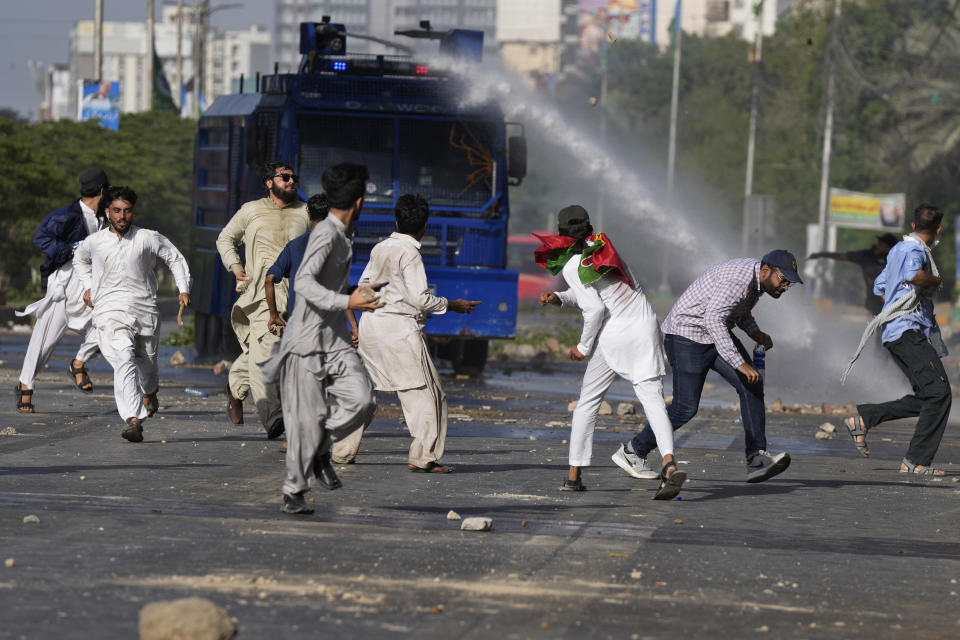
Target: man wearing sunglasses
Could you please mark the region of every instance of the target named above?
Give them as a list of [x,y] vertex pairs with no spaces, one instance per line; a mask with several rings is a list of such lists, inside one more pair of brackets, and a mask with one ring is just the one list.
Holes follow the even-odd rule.
[[[243,424],[243,399],[251,395],[268,438],[278,438],[284,430],[278,390],[276,385],[265,385],[260,368],[255,364],[268,358],[271,346],[279,337],[269,330],[270,311],[266,298],[265,284],[267,272],[288,242],[309,231],[309,220],[306,203],[300,199],[297,188],[298,178],[288,162],[272,161],[264,165],[261,175],[267,191],[267,197],[246,203],[238,210],[221,232],[216,243],[223,264],[234,274],[240,296],[232,308],[231,323],[243,352],[231,365],[227,387],[228,399],[227,415],[234,424]],[[288,284],[279,281],[274,287],[276,306],[280,314],[287,310]],[[237,247],[242,244],[246,247],[242,263]]]
[[[743,258],[730,260],[711,267],[701,274],[678,299],[662,325],[665,351],[672,370],[673,400],[667,412],[674,430],[679,429],[696,415],[707,373],[713,369],[738,392],[745,435],[747,482],[762,482],[784,471],[790,464],[790,454],[768,452],[765,434],[765,413],[763,379],[754,367],[747,351],[732,331],[735,325],[767,350],[773,347],[772,339],[758,327],[751,311],[764,293],[778,299],[793,283],[801,283],[795,257],[786,250],[779,249],[767,253],[762,260]],[[627,444],[622,444],[612,457],[613,461],[631,476],[643,479],[656,479],[659,475],[647,462],[646,457],[656,446],[655,434],[648,425]]]

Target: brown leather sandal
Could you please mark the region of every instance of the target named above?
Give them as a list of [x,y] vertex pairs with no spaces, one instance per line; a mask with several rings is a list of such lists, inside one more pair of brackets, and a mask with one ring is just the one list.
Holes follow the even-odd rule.
[[[92,381],[89,376],[89,373],[85,365],[75,368],[72,361],[71,362],[68,368],[69,372],[74,376],[74,383],[82,392],[93,392],[93,386]],[[78,382],[76,378],[79,374],[81,377]]]
[[[16,406],[20,413],[35,413],[35,408],[31,401],[33,393],[33,389],[23,389],[22,384],[18,381],[15,387],[15,393],[17,396]],[[24,396],[28,396],[28,400],[24,401]]]

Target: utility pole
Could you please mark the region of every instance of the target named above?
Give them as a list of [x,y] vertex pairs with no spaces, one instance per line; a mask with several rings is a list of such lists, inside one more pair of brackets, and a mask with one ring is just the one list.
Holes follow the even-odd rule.
[[146,74],[144,89],[146,96],[146,111],[151,111],[153,107],[154,61],[154,42],[155,20],[155,13],[154,0],[147,0],[147,61],[145,66]]
[[754,55],[751,70],[751,100],[749,121],[745,189],[745,196],[743,208],[743,221],[741,255],[746,256],[749,250],[749,211],[754,169],[755,149],[757,119],[760,66],[762,59],[763,28],[762,21],[762,15],[764,2],[762,0],[755,8],[756,25],[757,31],[755,37]]
[[[682,29],[680,23],[680,17],[682,13],[682,0],[677,0],[675,20],[674,60],[672,86],[668,156],[667,179],[667,204],[669,208],[673,206],[676,148],[676,134],[678,115],[678,103],[680,68],[682,41]],[[661,282],[659,286],[659,292],[667,295],[670,291],[668,277],[669,273],[668,248],[664,243],[661,265]]]
[[[828,67],[828,72],[823,147],[819,207],[819,217],[820,251],[827,251],[828,247],[827,216],[829,207],[829,185],[834,117],[836,85],[833,50],[836,45],[836,34],[841,14],[842,0],[835,0],[833,22],[831,27],[826,60]],[[823,294],[825,271],[824,260],[817,263],[817,276],[814,289],[814,298],[821,298]]]
[[103,0],[95,0],[94,5],[94,48],[93,71],[94,79],[100,81],[102,77],[103,39]]
[[194,35],[193,58],[193,111],[198,119],[200,115],[200,102],[199,98],[201,90],[203,57],[203,39],[202,30],[204,9],[202,0],[196,0],[194,8]]
[[[600,119],[601,141],[601,149],[606,150],[607,144],[607,100],[608,84],[607,61],[607,43],[608,37],[606,32],[601,43],[601,74],[600,97]],[[595,217],[596,231],[599,232],[604,230],[604,222],[605,206],[604,189],[601,184],[598,194],[598,203]],[[608,24],[604,22],[605,32]]]
[[182,100],[183,66],[182,47],[183,25],[183,0],[177,0],[177,36],[176,59],[176,82],[174,92],[176,96],[174,100],[177,105],[182,111],[183,107]]

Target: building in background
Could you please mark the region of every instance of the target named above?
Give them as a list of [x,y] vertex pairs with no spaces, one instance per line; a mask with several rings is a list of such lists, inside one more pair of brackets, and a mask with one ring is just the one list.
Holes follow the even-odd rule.
[[[764,36],[770,36],[775,32],[777,20],[793,6],[795,0],[764,0],[758,21],[753,9],[761,0],[686,0],[682,5],[681,25],[684,32],[707,37],[723,37],[733,32],[751,43],[755,38],[758,24],[761,25]],[[674,14],[675,2],[670,0],[657,0],[656,30],[656,43],[663,48],[670,44],[670,29]]]
[[[206,102],[210,103],[216,96],[231,92],[237,86],[241,74],[252,79],[256,73],[269,73],[272,69],[271,34],[262,27],[254,25],[247,31],[210,30],[205,49],[207,62],[203,91]],[[121,88],[119,108],[121,113],[145,111],[152,106],[152,96],[146,93],[145,74],[149,68],[146,23],[138,21],[105,21],[103,25],[103,80],[119,81]],[[177,81],[177,6],[163,6],[162,17],[155,25],[155,50],[170,85],[175,103],[180,104],[181,93],[176,87],[182,83],[192,85],[194,70],[195,13],[192,7],[184,7],[181,47],[183,78]],[[70,34],[68,69],[72,85],[93,77],[93,21],[85,20],[76,23]],[[74,94],[69,111],[76,112],[77,106]],[[188,113],[195,113],[195,109],[189,104]]]
[[58,120],[62,118],[73,118],[76,114],[76,85],[72,82],[69,67],[65,64],[51,64],[44,70],[42,63],[36,63],[28,61],[37,91],[44,97],[37,109],[36,116],[37,121]]
[[[300,63],[299,42],[299,23],[304,22],[320,22],[323,16],[330,16],[333,23],[345,24],[348,33],[370,36],[410,46],[417,46],[411,40],[393,35],[396,30],[418,29],[420,20],[430,20],[432,29],[441,30],[456,28],[480,30],[485,32],[484,45],[487,50],[495,49],[497,0],[275,0],[275,57],[282,71],[294,71]],[[348,51],[354,53],[378,53],[393,54],[397,51],[383,45],[360,39],[352,39],[347,35]],[[517,0],[515,4],[523,4],[528,0]]]

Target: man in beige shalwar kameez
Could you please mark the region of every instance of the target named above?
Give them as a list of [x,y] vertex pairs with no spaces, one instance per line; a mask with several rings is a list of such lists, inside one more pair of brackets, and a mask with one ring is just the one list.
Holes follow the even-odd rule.
[[[397,392],[410,434],[414,439],[409,451],[408,468],[415,472],[446,473],[451,469],[439,463],[443,453],[447,428],[447,402],[425,340],[424,329],[427,314],[444,314],[447,310],[469,314],[480,302],[460,299],[449,300],[430,294],[420,250],[420,240],[425,232],[430,208],[422,196],[409,194],[399,197],[395,211],[397,231],[372,249],[369,261],[360,279],[360,284],[387,283],[380,292],[384,306],[373,313],[363,313],[359,325],[359,352],[377,391]],[[360,430],[334,448],[334,459],[352,458],[359,446]],[[353,446],[353,451],[345,451],[345,446]]]
[[[248,394],[252,396],[259,416],[269,438],[280,437],[284,429],[277,385],[265,385],[258,363],[267,359],[272,345],[279,338],[268,329],[270,313],[266,300],[265,283],[267,272],[289,241],[307,232],[309,221],[305,203],[299,198],[296,185],[297,177],[288,163],[280,161],[266,163],[262,176],[268,191],[268,197],[246,203],[239,209],[218,236],[217,246],[222,262],[236,277],[238,291],[243,291],[232,310],[231,323],[243,352],[231,365],[227,388],[229,396],[228,415],[235,424],[243,423],[242,401]],[[286,310],[288,290],[286,282],[275,284],[276,303],[281,312]],[[244,265],[236,247],[245,244]]]

